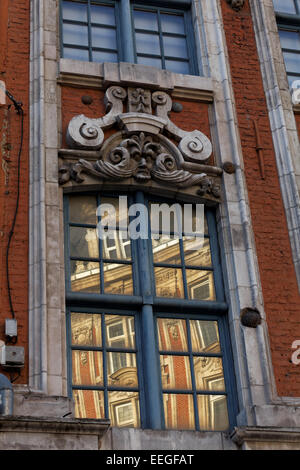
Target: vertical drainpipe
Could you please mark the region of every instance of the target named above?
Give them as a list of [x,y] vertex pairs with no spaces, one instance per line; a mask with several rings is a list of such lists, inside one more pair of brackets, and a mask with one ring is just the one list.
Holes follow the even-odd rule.
[[11,383],[5,375],[1,374],[0,375],[0,416],[8,416],[13,414],[13,388]]

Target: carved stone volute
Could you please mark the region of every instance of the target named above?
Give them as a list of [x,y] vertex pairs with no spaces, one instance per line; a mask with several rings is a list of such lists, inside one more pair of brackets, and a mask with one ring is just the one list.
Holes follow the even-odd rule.
[[[221,174],[222,170],[207,164],[212,152],[212,146],[210,140],[199,130],[188,132],[179,128],[171,121],[169,116],[172,108],[172,98],[164,91],[153,91],[139,87],[126,89],[118,86],[110,86],[105,93],[106,115],[102,117],[90,119],[83,115],[76,116],[69,122],[66,139],[68,144],[72,150],[61,150],[60,155],[64,154],[63,162],[60,166],[60,184],[65,184],[71,182],[78,184],[84,183],[87,176],[103,181],[118,181],[130,184],[130,181],[146,185],[154,182],[158,185],[184,189],[195,187],[195,192],[202,197],[208,197],[218,202],[220,197],[220,182],[218,178]],[[105,140],[104,131],[112,127],[116,127],[116,132]],[[127,112],[124,112],[124,106],[127,102]]]

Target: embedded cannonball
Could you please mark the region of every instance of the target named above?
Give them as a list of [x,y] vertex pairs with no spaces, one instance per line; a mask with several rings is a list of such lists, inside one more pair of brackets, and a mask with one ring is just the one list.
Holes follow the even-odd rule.
[[93,101],[93,98],[89,95],[83,95],[81,98],[82,103],[86,105],[90,105]]
[[172,111],[176,112],[177,113],[181,112],[183,108],[182,104],[177,102],[173,102],[172,105]]
[[261,317],[259,311],[255,308],[244,308],[241,312],[240,317],[242,325],[247,327],[256,328],[260,323],[261,325]]

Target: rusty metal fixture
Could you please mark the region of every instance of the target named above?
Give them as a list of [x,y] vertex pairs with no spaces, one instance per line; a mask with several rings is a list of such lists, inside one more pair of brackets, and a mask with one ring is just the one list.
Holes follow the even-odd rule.
[[263,148],[261,142],[261,138],[258,125],[258,121],[256,120],[253,121],[254,125],[255,132],[256,138],[256,150],[258,154],[259,163],[261,178],[265,180],[264,156],[263,158]]
[[235,165],[231,162],[228,161],[223,164],[223,169],[226,173],[231,174],[235,173],[236,169],[236,165]]
[[89,95],[83,95],[81,98],[82,103],[86,105],[88,105],[92,104],[93,100],[93,98]]
[[243,326],[246,326],[252,328],[256,328],[257,326],[261,324],[261,316],[259,311],[255,308],[251,308],[247,307],[247,308],[242,309],[240,315],[240,319]]

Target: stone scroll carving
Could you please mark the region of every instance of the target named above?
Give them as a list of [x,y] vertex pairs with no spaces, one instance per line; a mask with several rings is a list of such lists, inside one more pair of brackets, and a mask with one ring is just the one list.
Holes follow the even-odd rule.
[[[169,115],[172,108],[172,99],[167,93],[160,91],[153,91],[141,88],[125,88],[117,86],[112,86],[106,91],[105,98],[107,114],[103,117],[91,119],[83,115],[75,116],[69,123],[66,138],[68,145],[74,152],[68,151],[72,158],[64,158],[59,170],[59,181],[61,185],[72,181],[78,184],[84,183],[87,175],[102,181],[134,181],[139,184],[147,184],[152,181],[159,185],[182,189],[196,187],[196,193],[204,197],[208,195],[213,199],[218,201],[220,197],[220,182],[218,178],[223,171],[207,164],[212,152],[212,146],[210,140],[199,130],[188,132],[179,128],[170,120]],[[105,140],[104,130],[116,127],[116,132]],[[85,158],[92,153],[94,158]]]

